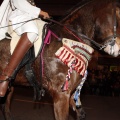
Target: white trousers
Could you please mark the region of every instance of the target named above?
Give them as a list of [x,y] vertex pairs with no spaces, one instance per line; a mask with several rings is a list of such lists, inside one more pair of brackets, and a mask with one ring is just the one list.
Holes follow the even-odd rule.
[[13,29],[18,35],[22,35],[23,33],[27,33],[28,38],[31,42],[31,43],[35,42],[38,38],[39,35],[38,28],[36,21],[32,21],[28,22],[15,29]]
[[38,35],[35,33],[27,33],[27,35],[28,39],[32,42],[30,43],[34,43],[38,38]]

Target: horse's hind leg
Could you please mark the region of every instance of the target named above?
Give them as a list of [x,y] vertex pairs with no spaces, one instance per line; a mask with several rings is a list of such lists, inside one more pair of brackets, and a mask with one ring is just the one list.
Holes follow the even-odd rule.
[[8,93],[6,97],[5,104],[4,102],[1,106],[2,108],[2,112],[4,116],[5,120],[13,120],[11,113],[10,108],[11,101],[14,89],[15,88],[11,87],[9,92]]
[[55,118],[57,120],[68,120],[69,110],[69,99],[70,95],[65,92],[62,93],[54,94],[54,99],[53,97],[54,102],[53,100],[54,104],[54,108]]

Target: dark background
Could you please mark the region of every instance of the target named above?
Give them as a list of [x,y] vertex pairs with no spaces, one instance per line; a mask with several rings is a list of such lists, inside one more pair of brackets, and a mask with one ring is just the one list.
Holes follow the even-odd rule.
[[68,10],[74,6],[75,5],[82,1],[83,0],[35,0],[37,6],[38,6],[42,9],[48,11],[50,15],[58,16],[61,15],[65,14],[67,11]]
[[[82,1],[86,1],[84,0],[34,0],[36,4],[36,6],[40,7],[41,9],[46,11],[52,16],[60,16],[64,14],[65,12],[78,3]],[[3,1],[4,0],[0,0],[0,5]]]

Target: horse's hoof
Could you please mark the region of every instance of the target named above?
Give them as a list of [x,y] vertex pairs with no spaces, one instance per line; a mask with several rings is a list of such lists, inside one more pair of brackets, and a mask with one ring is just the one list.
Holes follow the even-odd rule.
[[80,120],[85,120],[86,116],[86,114],[84,110],[82,110],[81,113]]
[[82,107],[81,105],[78,109],[79,111],[78,119],[76,120],[85,120],[86,118],[86,114],[83,108]]

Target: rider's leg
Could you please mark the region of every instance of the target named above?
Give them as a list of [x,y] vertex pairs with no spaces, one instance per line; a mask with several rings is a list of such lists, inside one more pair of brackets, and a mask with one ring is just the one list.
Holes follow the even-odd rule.
[[[17,45],[16,44],[16,48],[15,48],[13,53],[11,57],[9,62],[4,70],[3,71],[1,76],[0,74],[0,97],[4,97],[8,88],[9,82],[10,81],[8,81],[10,77],[13,75],[14,71],[20,63],[27,52],[33,45],[33,43],[37,38],[37,34],[33,33],[24,33],[21,37]],[[5,81],[6,79],[7,81]]]

